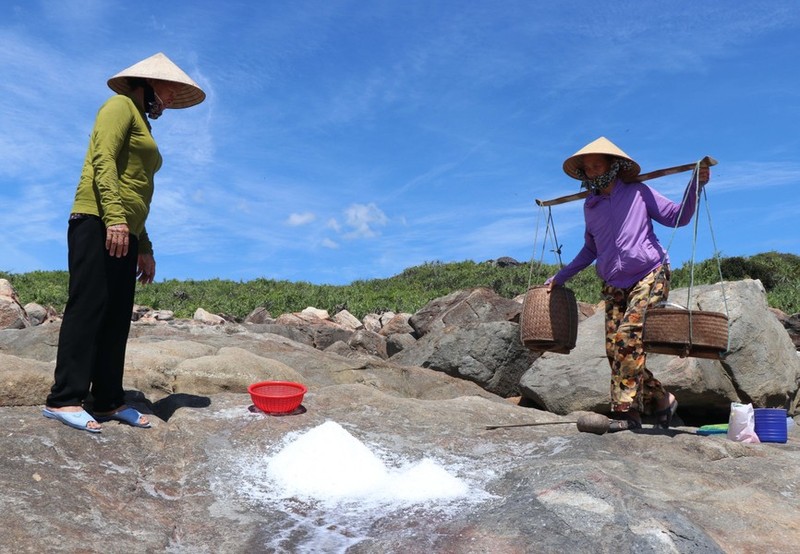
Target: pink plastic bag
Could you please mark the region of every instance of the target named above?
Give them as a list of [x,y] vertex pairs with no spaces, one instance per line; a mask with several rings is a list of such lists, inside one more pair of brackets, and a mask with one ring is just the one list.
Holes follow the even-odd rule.
[[754,410],[752,404],[744,404],[732,402],[731,405],[727,438],[731,440],[746,443],[754,444],[761,443],[755,431],[755,425]]

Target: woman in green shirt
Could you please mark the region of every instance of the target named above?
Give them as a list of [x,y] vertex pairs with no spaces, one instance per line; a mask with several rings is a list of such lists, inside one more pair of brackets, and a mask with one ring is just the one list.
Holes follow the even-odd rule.
[[[116,420],[139,427],[151,427],[147,418],[124,403],[123,378],[125,350],[130,327],[136,280],[144,284],[153,282],[156,264],[145,226],[154,189],[154,176],[163,162],[151,133],[150,119],[157,119],[166,108],[184,108],[201,103],[206,95],[193,80],[161,52],[126,69],[109,79],[108,86],[118,94],[108,99],[98,111],[71,212],[68,232],[69,296],[61,326],[54,382],[42,415],[82,430],[100,432],[99,421]],[[92,417],[83,406],[90,393],[92,397]]]

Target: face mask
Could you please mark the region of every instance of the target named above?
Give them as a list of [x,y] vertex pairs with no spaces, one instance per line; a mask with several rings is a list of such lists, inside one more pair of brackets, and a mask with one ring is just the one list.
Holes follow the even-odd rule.
[[620,170],[626,171],[633,167],[632,162],[618,158],[611,164],[610,170],[599,176],[589,180],[581,167],[575,171],[582,180],[582,187],[597,195],[614,181]]

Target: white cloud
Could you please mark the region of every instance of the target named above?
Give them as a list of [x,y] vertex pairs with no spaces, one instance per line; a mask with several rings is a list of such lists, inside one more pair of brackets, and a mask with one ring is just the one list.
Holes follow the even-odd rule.
[[304,212],[302,213],[292,213],[287,220],[287,224],[291,226],[301,226],[306,225],[314,221],[316,218],[315,214],[311,212]]
[[327,223],[327,227],[333,230],[338,233],[341,231],[341,226],[338,221],[334,218],[330,218]]
[[367,238],[376,236],[377,232],[373,228],[377,226],[385,226],[388,221],[387,216],[373,203],[368,204],[354,204],[345,209],[346,225],[353,230],[345,235],[349,238]]
[[326,248],[331,249],[337,249],[339,248],[339,244],[332,240],[326,237],[321,241],[321,245]]

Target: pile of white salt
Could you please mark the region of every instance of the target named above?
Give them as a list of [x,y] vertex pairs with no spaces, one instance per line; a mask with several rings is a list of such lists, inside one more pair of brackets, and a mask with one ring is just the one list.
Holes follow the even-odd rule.
[[470,489],[465,482],[451,474],[434,460],[426,458],[414,463],[407,463],[397,468],[390,468],[364,444],[335,422],[327,421],[292,440],[268,461],[266,467],[267,476],[273,481],[277,493],[283,498],[294,498],[333,503],[352,501],[370,501],[382,504],[389,503],[422,503],[433,500],[448,500],[466,496]]

